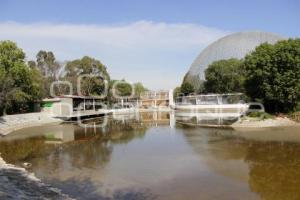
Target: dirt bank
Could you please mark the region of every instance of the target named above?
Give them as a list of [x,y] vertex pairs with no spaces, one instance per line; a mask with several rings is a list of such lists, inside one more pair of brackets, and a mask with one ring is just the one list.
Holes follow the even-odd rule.
[[[300,128],[300,123],[298,123],[286,117],[277,117],[273,119],[268,119],[262,120],[255,118],[249,118],[241,119],[233,124],[231,126],[234,128],[259,128],[276,127],[295,126],[299,126]],[[300,134],[300,131],[299,132]]]

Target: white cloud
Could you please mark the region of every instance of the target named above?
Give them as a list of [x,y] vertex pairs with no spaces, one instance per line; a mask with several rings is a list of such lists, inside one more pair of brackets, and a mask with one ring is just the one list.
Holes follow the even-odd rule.
[[124,78],[134,82],[140,81],[150,88],[155,89],[166,89],[171,88],[179,84],[192,61],[201,50],[210,43],[230,32],[194,24],[178,23],[174,24],[164,23],[157,23],[149,21],[139,21],[127,24],[103,25],[52,24],[50,23],[44,23],[24,24],[12,22],[6,22],[0,23],[0,40],[11,40],[16,41],[21,48],[26,52],[28,59],[34,59],[37,52],[41,49],[53,51],[58,59],[62,61],[78,58],[87,55],[94,57],[101,60],[106,65],[113,78],[119,79]]

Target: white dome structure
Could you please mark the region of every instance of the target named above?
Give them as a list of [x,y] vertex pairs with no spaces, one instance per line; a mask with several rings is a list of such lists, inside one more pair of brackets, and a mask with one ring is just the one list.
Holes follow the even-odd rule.
[[235,33],[224,37],[216,41],[204,49],[193,62],[189,70],[185,76],[184,81],[191,82],[196,88],[200,80],[204,80],[204,72],[207,67],[213,62],[219,60],[234,58],[241,59],[245,57],[248,53],[252,51],[258,46],[263,43],[267,42],[268,43],[273,44],[280,40],[285,39],[272,33],[262,32],[238,32],[240,33]]

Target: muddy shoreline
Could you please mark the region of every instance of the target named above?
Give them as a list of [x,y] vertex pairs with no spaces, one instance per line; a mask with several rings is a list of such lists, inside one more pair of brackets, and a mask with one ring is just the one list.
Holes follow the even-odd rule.
[[232,124],[231,127],[236,129],[249,128],[255,128],[257,129],[264,128],[281,127],[298,126],[300,127],[300,123],[294,121],[286,117],[277,117],[273,119],[263,119],[265,120],[254,118],[249,118],[241,119],[238,121]]

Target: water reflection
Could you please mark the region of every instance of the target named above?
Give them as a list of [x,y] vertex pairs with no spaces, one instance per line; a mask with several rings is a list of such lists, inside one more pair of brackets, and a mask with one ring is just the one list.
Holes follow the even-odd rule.
[[183,112],[177,111],[175,114],[176,121],[179,123],[188,125],[197,126],[216,126],[229,125],[237,121],[239,117],[239,113],[211,113],[191,112]]
[[[197,131],[194,129],[184,129],[184,133],[188,142],[192,146],[194,151],[204,160],[208,166],[216,172],[222,175],[242,182],[247,181],[250,189],[259,195],[261,199],[275,200],[290,199],[300,199],[300,194],[299,190],[300,186],[300,143],[279,141],[275,138],[270,139],[274,141],[267,141],[263,138],[252,136],[250,140],[246,140],[244,136],[232,130],[202,129]],[[264,135],[272,134],[272,129],[256,132],[256,135],[266,134]],[[295,128],[291,127],[281,131],[282,136],[287,132],[291,133]],[[294,133],[299,137],[299,131]]]
[[[63,190],[63,192],[79,199],[200,199],[271,199],[300,199],[300,133],[297,127],[289,127],[278,129],[247,129],[242,130],[207,128],[198,127],[184,122],[184,116],[192,116],[184,113],[167,113],[151,112],[149,113],[135,113],[128,115],[116,115],[108,121],[108,125],[102,128],[98,128],[91,126],[81,127],[74,123],[25,129],[3,138],[0,141],[0,148],[1,156],[8,162],[19,165],[23,162],[29,162],[33,165],[29,170],[33,172],[44,181]],[[102,122],[102,118],[83,122],[88,125],[95,125]],[[199,120],[197,119],[194,124],[199,125]],[[173,125],[176,118],[177,124]]]
[[[52,152],[48,155],[51,159],[51,153],[58,154],[63,149],[69,151],[71,157],[76,157],[77,160],[88,158],[93,158],[88,154],[106,155],[102,157],[107,157],[111,151],[110,143],[126,143],[136,137],[141,138],[143,137],[146,131],[147,127],[135,119],[128,118],[121,121],[115,120],[109,120],[107,125],[103,128],[99,128],[87,126],[79,127],[76,123],[70,124],[65,124],[53,126],[46,126],[42,129],[39,127],[25,129],[21,131],[17,131],[11,135],[5,137],[0,140],[0,148],[1,156],[8,162],[16,164],[16,161],[25,161],[25,160],[41,156],[45,156],[46,153]],[[88,124],[95,124],[95,122],[100,123],[102,119],[94,119],[83,123]],[[98,147],[93,149],[94,146]],[[62,144],[58,146],[57,144]]]

